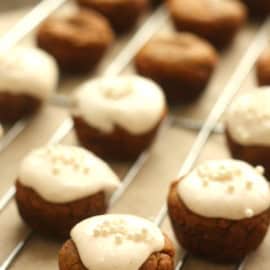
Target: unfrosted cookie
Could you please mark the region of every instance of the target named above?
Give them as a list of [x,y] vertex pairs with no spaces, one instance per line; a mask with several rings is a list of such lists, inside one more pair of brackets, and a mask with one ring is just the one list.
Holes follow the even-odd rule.
[[37,32],[37,42],[38,46],[54,56],[60,66],[64,71],[76,73],[79,72],[85,72],[93,69],[100,60],[108,48],[112,43],[114,39],[114,34],[106,18],[94,11],[88,10],[77,10],[75,9],[62,15],[55,15],[46,20],[39,28]]
[[205,38],[218,47],[224,47],[230,43],[246,19],[246,8],[240,1],[236,0],[168,0],[168,6],[174,23],[177,29],[181,31],[188,31],[193,32]]

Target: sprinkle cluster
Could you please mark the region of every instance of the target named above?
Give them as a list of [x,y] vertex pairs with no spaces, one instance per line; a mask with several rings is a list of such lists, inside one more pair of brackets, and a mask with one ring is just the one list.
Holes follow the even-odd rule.
[[116,220],[106,221],[102,222],[102,223],[97,225],[95,229],[93,231],[93,236],[97,238],[98,237],[103,237],[103,238],[111,236],[114,237],[114,241],[116,245],[120,245],[125,241],[127,240],[139,243],[140,242],[148,242],[152,240],[151,236],[147,228],[144,228],[144,227],[139,230],[135,232],[131,232],[128,228],[128,224],[122,219],[117,219]]
[[[245,176],[240,168],[233,164],[217,164],[216,166],[212,166],[208,164],[204,164],[199,166],[196,171],[201,180],[202,187],[206,188],[210,185],[212,181],[223,182],[225,187],[225,192],[232,195],[236,192],[236,187],[233,183],[233,180],[238,180],[243,182],[243,187],[247,192],[253,190],[254,182],[250,179],[246,179]],[[246,208],[244,211],[246,218],[250,218],[254,216],[254,210],[250,208]],[[255,166],[255,172],[260,175],[264,175],[264,168],[261,166]]]
[[197,172],[200,177],[205,181],[229,181],[235,176],[239,176],[241,175],[241,171],[239,168],[232,166],[227,166],[223,164],[219,165],[214,169],[207,165],[202,165],[198,167]]
[[86,158],[85,154],[77,149],[73,148],[65,149],[66,148],[56,147],[48,147],[44,154],[46,155],[46,156],[49,160],[52,166],[51,167],[51,172],[53,175],[57,175],[61,174],[62,171],[67,169],[68,168],[69,168],[75,171],[83,174],[88,175],[90,172],[89,164],[86,163]]
[[[242,177],[242,173],[240,169],[237,167],[230,164],[230,165],[221,164],[214,168],[214,169],[208,165],[202,165],[197,168],[197,173],[200,178],[201,178],[202,184],[203,187],[207,187],[211,181],[225,182],[229,182],[226,188],[227,193],[232,194],[235,192],[235,188],[233,184],[230,183],[235,177],[240,178]],[[253,182],[250,180],[246,180],[245,182],[245,186],[246,190],[252,190],[253,186]],[[264,168],[261,166],[256,166],[255,170],[258,174],[263,175],[264,173]]]

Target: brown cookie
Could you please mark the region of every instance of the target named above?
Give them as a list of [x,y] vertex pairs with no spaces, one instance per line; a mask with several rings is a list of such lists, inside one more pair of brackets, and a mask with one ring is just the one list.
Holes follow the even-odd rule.
[[37,98],[29,95],[23,94],[14,94],[8,91],[1,91],[0,96],[0,122],[7,123],[13,123],[20,119],[34,114],[40,109],[42,102]]
[[[163,250],[159,252],[152,254],[140,268],[139,270],[174,270],[174,252],[175,254],[174,247],[169,239],[165,234],[165,246]],[[72,240],[68,240],[61,249],[59,253],[59,270],[86,270],[80,258],[77,248]]]
[[196,214],[189,210],[179,196],[177,190],[178,180],[171,185],[168,197],[168,211],[175,234],[180,244],[188,251],[197,256],[199,256],[218,262],[226,263],[237,262],[241,260],[250,252],[256,249],[262,241],[267,231],[270,220],[270,210],[266,211],[259,215],[253,217],[240,220],[232,220],[217,218],[207,218]]
[[247,6],[249,10],[250,15],[254,16],[255,17],[260,19],[261,18],[267,16],[270,12],[270,4],[269,0],[242,0]]
[[260,56],[257,61],[256,66],[256,71],[258,84],[261,86],[268,85],[270,85],[270,48],[268,48],[264,50],[264,51]]
[[242,26],[246,19],[246,9],[244,5],[237,0],[222,1],[210,0],[168,0],[168,6],[174,23],[177,29],[181,31],[188,31],[193,32],[207,39],[218,47],[224,47],[230,43],[241,26]]
[[138,20],[140,16],[145,10],[147,6],[147,0],[100,0],[77,0],[78,3],[84,7],[92,8],[96,10],[108,18],[112,25],[114,29],[118,32],[124,32],[128,30],[134,26]]
[[103,214],[107,211],[107,206],[104,192],[100,192],[85,198],[67,203],[59,204],[49,202],[44,199],[32,189],[21,184],[19,178],[16,183],[16,200],[18,209],[24,221],[35,231],[42,234],[60,238],[67,239],[70,231],[72,227],[85,218],[97,215]]
[[160,122],[150,131],[144,134],[136,135],[131,134],[126,130],[118,126],[115,127],[113,132],[108,134],[102,132],[95,128],[90,126],[82,117],[78,117],[74,116],[73,118],[76,135],[81,145],[94,153],[98,156],[107,160],[132,160],[134,159],[147,148],[151,145],[165,116],[165,112],[163,117],[161,117]]
[[135,62],[138,72],[144,76],[148,77],[160,84],[169,100],[174,103],[188,103],[193,101],[200,96],[208,82],[218,61],[218,56],[215,49],[206,41],[190,33],[170,33],[172,34],[158,36],[149,41],[141,50],[138,54]]
[[61,17],[62,16],[55,16],[48,19],[41,25],[37,33],[37,42],[38,46],[54,56],[62,69],[69,72],[81,72],[88,71],[94,68],[95,66],[100,60],[109,46],[110,46],[114,38],[114,35],[109,24],[106,19],[106,18],[94,11],[88,10],[80,10],[73,14]]

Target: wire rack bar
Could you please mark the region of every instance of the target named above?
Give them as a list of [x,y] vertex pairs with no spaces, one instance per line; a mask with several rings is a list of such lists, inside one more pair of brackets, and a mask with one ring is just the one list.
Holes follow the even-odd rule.
[[39,4],[37,5],[26,15],[13,27],[12,27],[8,33],[1,37],[0,44],[0,53],[11,48],[33,30],[44,20],[49,16],[57,9],[64,4],[68,0],[44,0]]
[[14,142],[17,137],[24,131],[27,126],[28,122],[29,124],[29,119],[22,119],[18,121],[11,127],[0,141],[0,153],[4,151],[10,144]]
[[156,32],[161,26],[165,24],[169,16],[167,12],[164,3],[151,15],[140,29],[135,34],[129,43],[115,59],[114,62],[109,65],[104,75],[111,76],[117,75],[125,69],[134,57],[138,52],[144,45]]

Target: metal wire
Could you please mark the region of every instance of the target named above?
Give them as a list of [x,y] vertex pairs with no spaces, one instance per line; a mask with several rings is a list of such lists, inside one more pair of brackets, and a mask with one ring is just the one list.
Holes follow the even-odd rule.
[[1,37],[0,44],[0,53],[11,48],[23,38],[33,30],[45,19],[53,12],[65,3],[68,0],[44,0],[37,5],[13,27],[9,31],[8,33]]
[[24,131],[27,126],[28,122],[29,124],[29,119],[22,119],[18,121],[11,127],[0,141],[0,152],[2,152],[13,142],[14,142],[17,137]]
[[161,26],[165,24],[169,16],[165,7],[165,4],[163,4],[151,15],[140,29],[136,33],[128,44],[108,67],[104,75],[111,76],[117,75],[124,70],[138,52],[143,46],[154,34]]

